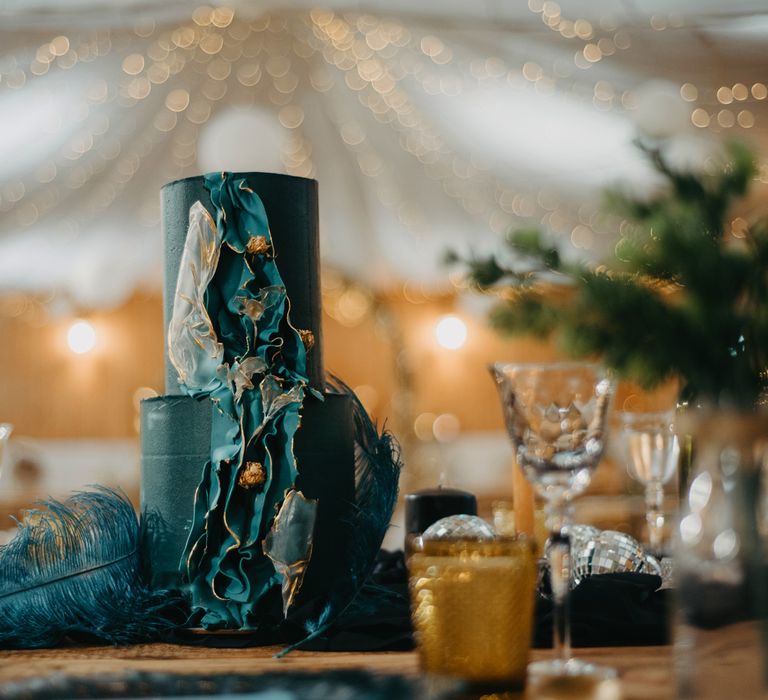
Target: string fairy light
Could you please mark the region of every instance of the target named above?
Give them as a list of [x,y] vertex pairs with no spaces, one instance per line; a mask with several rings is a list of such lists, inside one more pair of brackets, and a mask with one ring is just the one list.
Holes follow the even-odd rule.
[[700,87],[690,82],[685,82],[680,89],[680,93],[684,100],[698,104],[691,114],[691,122],[698,128],[718,127],[728,129],[736,126],[746,129],[750,129],[756,125],[756,116],[755,112],[768,97],[768,87],[762,82],[755,82],[750,85],[741,82],[710,88]]
[[563,16],[560,5],[552,0],[529,0],[528,7],[534,14],[539,14],[544,25],[565,39],[584,42],[584,46],[575,52],[573,62],[579,69],[586,70],[607,56],[611,56],[620,51],[629,49],[632,43],[629,34],[624,30],[619,28],[614,21],[606,17],[601,19],[599,26],[595,27],[589,20],[582,18],[571,20]]
[[[695,102],[701,97],[701,104],[692,112],[691,121],[697,128],[730,128],[736,126],[746,129],[752,128],[756,121],[754,112],[745,108],[732,113],[728,108],[704,109],[704,104],[715,104],[728,105],[735,101],[752,102],[767,99],[768,91],[764,83],[756,82],[750,87],[745,83],[739,82],[714,88],[698,86],[687,81],[681,88],[681,95],[686,101]],[[557,32],[564,38],[588,41],[595,38],[595,27],[586,19],[569,20],[563,17],[560,6],[552,0],[529,0],[528,7],[532,12],[540,15],[543,23],[552,30]],[[612,37],[605,36],[593,42],[587,43],[580,52],[575,52],[574,61],[579,68],[585,69],[619,50],[626,50],[632,46],[630,35],[625,29],[619,28],[613,20],[603,18],[599,21],[603,30],[615,32]],[[671,13],[667,15],[651,15],[648,20],[648,27],[655,31],[663,31],[670,28],[679,29],[686,28],[686,22],[681,15]],[[598,99],[596,94],[595,107],[599,109],[610,108],[608,103]]]
[[[23,178],[0,186],[0,212],[15,212],[8,222],[28,228],[95,182],[96,196],[86,198],[100,211],[114,202],[160,143],[170,152],[169,171],[181,176],[195,166],[198,135],[226,95],[245,104],[264,99],[275,106],[278,122],[290,132],[283,146],[283,165],[292,174],[313,175],[312,147],[303,130],[308,115],[296,95],[308,87],[321,96],[335,87],[355,97],[370,119],[389,126],[398,136],[398,145],[470,215],[481,219],[490,230],[501,234],[518,218],[533,218],[568,237],[574,248],[589,249],[598,241],[594,211],[586,213],[564,201],[544,208],[541,192],[501,181],[474,159],[457,154],[413,102],[405,83],[429,94],[459,95],[470,85],[495,83],[521,89],[528,83],[542,94],[565,89],[591,101],[596,110],[632,109],[633,93],[604,78],[585,84],[557,59],[549,69],[531,58],[467,55],[461,45],[438,34],[367,14],[339,14],[326,10],[263,15],[253,19],[240,18],[233,8],[200,6],[179,26],[159,26],[153,21],[138,21],[131,29],[107,31],[85,30],[52,36],[28,53],[12,52],[0,56],[0,89],[18,90],[55,71],[76,71],[77,66],[117,53],[121,77],[116,91],[99,77],[88,89],[78,118],[82,123],[55,157],[48,159]],[[744,80],[712,87],[688,81],[681,88],[681,97],[692,104],[691,121],[696,127],[712,129],[755,129],[768,92],[765,83]],[[633,46],[627,28],[611,19],[566,18],[556,1],[530,0],[529,7],[549,30],[580,46],[576,66],[586,68]],[[390,206],[404,225],[420,236],[425,218],[386,172],[387,159],[373,148],[362,127],[363,120],[335,119],[342,143],[353,152],[360,172],[373,182],[380,200]],[[647,31],[685,28],[685,21],[672,15],[649,17]],[[120,119],[149,101],[158,107],[148,128],[138,129],[139,119]]]
[[[181,27],[173,32],[173,39],[178,48],[187,49],[194,48],[196,37],[194,27]],[[448,61],[437,57],[451,52],[446,51],[445,46],[433,38],[431,42],[422,40],[422,48],[438,63],[444,63]],[[159,82],[143,78],[131,84],[136,98],[141,99],[145,98],[151,89],[151,82]],[[139,54],[131,54],[123,67],[128,69],[128,73],[136,74],[142,63],[147,63]],[[158,118],[158,127],[166,129],[174,129],[176,124],[175,120],[166,118]],[[200,19],[206,16],[204,10],[194,15],[195,23],[201,26],[205,26],[210,23]],[[201,110],[202,116],[197,120],[204,122],[207,110],[204,105]],[[217,42],[213,42],[213,48],[207,52],[214,53],[220,48]],[[497,229],[502,226],[498,222],[505,219],[496,212]],[[384,50],[385,45],[377,46],[375,37],[370,43],[376,48]],[[162,46],[162,40],[159,44],[159,49],[167,48]],[[155,57],[162,59],[163,55]],[[165,76],[161,74],[160,81]],[[401,28],[400,34],[404,34]]]
[[[375,81],[383,77],[382,65],[361,65],[360,60],[350,50],[354,35],[349,24],[339,17],[334,24],[333,13],[322,15],[313,30],[314,35],[325,44],[323,54],[328,62],[350,75],[359,76],[360,80],[345,78],[347,85],[360,92],[359,102],[371,111],[377,120],[388,124],[406,137],[399,142],[402,148],[421,162],[429,176],[442,181],[446,194],[457,200],[468,213],[477,215],[486,212],[487,222],[498,234],[507,229],[512,220],[505,211],[496,206],[497,192],[509,192],[494,179],[489,186],[480,184],[485,175],[477,171],[473,164],[460,158],[445,146],[445,142],[437,135],[411,103],[406,92],[391,84],[385,92],[377,88]],[[490,192],[490,206],[482,203],[483,191]],[[461,177],[456,173],[468,173],[474,177]],[[326,25],[331,25],[334,31],[323,31]],[[433,43],[431,51],[437,51],[437,44]],[[385,62],[383,68],[389,68],[389,64]]]

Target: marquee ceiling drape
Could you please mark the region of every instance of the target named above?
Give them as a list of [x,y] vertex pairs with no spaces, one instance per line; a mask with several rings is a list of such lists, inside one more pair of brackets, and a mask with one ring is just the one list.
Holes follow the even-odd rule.
[[595,214],[600,187],[622,180],[642,189],[652,185],[651,174],[630,143],[637,130],[670,139],[671,152],[678,162],[698,166],[724,136],[750,140],[762,158],[768,127],[768,9],[762,1],[631,0],[495,2],[336,1],[319,10],[307,2],[242,2],[205,6],[178,0],[0,0],[0,290],[55,295],[80,307],[117,305],[139,287],[159,285],[161,247],[158,188],[166,181],[208,170],[271,170],[318,178],[320,183],[322,247],[326,265],[378,289],[409,282],[432,290],[448,284],[440,260],[446,248],[493,249],[509,226],[533,222],[551,229],[574,255],[598,256],[615,242],[620,222],[599,219]]

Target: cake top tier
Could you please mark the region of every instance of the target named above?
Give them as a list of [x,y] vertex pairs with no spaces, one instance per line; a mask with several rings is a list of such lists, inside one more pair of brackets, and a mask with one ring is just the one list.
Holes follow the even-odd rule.
[[[308,183],[312,183],[317,187],[317,180],[311,178],[307,178],[281,173],[273,173],[257,171],[245,172],[234,172],[228,171],[233,178],[264,178],[276,182],[282,179]],[[161,190],[183,183],[191,181],[202,181],[205,176],[204,174],[200,174],[177,179],[169,182],[162,186]]]
[[[308,373],[311,385],[321,391],[324,386],[324,371],[322,353],[321,299],[319,270],[318,185],[316,180],[280,174],[253,172],[232,174],[233,178],[242,178],[261,199],[267,214],[276,262],[291,304],[291,324],[297,328],[311,332],[314,342],[308,354]],[[165,256],[164,277],[164,319],[166,336],[173,305],[177,277],[188,229],[190,208],[198,200],[215,217],[214,208],[202,175],[177,180],[167,184],[161,190],[161,198]],[[168,358],[166,341],[165,367],[166,371],[166,390],[168,394],[180,393],[176,373]]]

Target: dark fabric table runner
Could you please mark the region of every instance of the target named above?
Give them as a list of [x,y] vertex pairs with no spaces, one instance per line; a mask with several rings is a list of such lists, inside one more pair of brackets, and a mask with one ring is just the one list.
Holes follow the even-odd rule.
[[[575,647],[597,647],[662,645],[669,643],[668,612],[670,608],[670,590],[659,590],[661,577],[646,574],[618,573],[600,575],[586,579],[572,592],[571,607],[572,642]],[[366,601],[349,610],[328,633],[302,645],[302,649],[310,651],[403,651],[415,648],[409,610],[407,574],[403,553],[382,550],[377,559]],[[230,635],[191,633],[179,630],[169,640],[177,643],[219,647],[245,647],[276,642],[261,635],[244,634]],[[533,644],[535,648],[547,648],[552,646],[552,605],[544,596],[538,596],[536,607]],[[300,638],[300,630],[287,627],[282,631],[286,644]]]

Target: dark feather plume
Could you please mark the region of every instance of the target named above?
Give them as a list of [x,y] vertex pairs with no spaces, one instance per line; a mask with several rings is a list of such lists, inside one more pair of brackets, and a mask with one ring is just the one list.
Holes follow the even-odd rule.
[[[359,596],[369,578],[390,521],[397,499],[399,479],[402,465],[398,441],[387,429],[379,431],[353,390],[337,377],[331,376],[327,383],[329,391],[349,395],[353,401],[353,416],[355,428],[355,499],[351,520],[347,523],[351,538],[344,565],[339,568],[337,585],[333,587],[333,593],[319,615],[303,622],[308,636],[277,655],[282,656],[326,632],[340,616],[354,610],[365,616],[367,606],[361,602],[365,596]],[[359,598],[361,604],[359,612],[355,603]]]
[[150,640],[172,625],[169,615],[175,603],[166,592],[153,592],[147,587],[142,576],[139,551],[140,527],[132,505],[125,496],[105,488],[97,487],[92,491],[76,493],[65,502],[50,500],[25,513],[14,539],[0,549],[0,648],[39,648],[57,645],[67,638],[121,644]]

